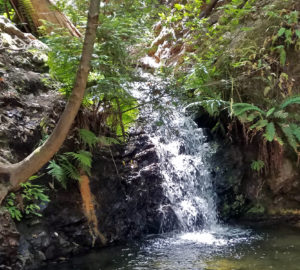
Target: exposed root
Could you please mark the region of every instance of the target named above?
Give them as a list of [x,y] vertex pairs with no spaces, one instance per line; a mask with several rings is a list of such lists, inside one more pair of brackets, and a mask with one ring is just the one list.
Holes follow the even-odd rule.
[[98,228],[98,222],[97,217],[95,212],[95,208],[93,195],[91,192],[89,182],[89,177],[86,175],[81,175],[79,184],[80,186],[80,191],[82,199],[83,209],[83,211],[88,221],[90,230],[90,233],[93,238],[93,246],[97,238],[99,238],[104,245],[105,245],[107,241],[103,234],[101,234]]

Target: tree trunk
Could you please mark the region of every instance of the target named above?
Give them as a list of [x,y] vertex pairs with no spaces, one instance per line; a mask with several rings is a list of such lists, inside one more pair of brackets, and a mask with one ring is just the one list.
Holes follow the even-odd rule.
[[7,165],[8,164],[0,164],[0,204],[9,191],[17,189],[21,183],[25,182],[31,176],[44,166],[54,155],[59,149],[67,136],[73,122],[81,105],[86,86],[95,39],[98,22],[99,14],[100,0],[91,0],[89,10],[88,20],[81,59],[73,90],[65,109],[52,133],[42,146],[38,148],[27,157],[19,163]]
[[205,9],[205,10],[202,11],[199,16],[200,19],[207,17],[208,17],[208,16],[214,8],[218,2],[220,0],[212,0]]
[[[11,3],[15,10],[20,21],[26,26],[27,30],[30,29],[34,34],[38,34],[38,28],[43,25],[43,20],[50,22],[58,27],[67,29],[71,35],[78,37],[82,36],[78,30],[66,16],[57,9],[54,3],[50,0],[32,0],[28,1],[20,0],[10,0]],[[50,27],[46,32],[51,32],[53,28]],[[23,6],[26,5],[26,8]],[[28,6],[30,3],[30,7]]]

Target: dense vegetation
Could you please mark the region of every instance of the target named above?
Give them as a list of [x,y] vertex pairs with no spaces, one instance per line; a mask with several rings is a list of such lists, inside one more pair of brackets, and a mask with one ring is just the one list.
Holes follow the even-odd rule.
[[300,100],[299,88],[296,82],[298,77],[295,67],[293,63],[299,54],[300,45],[299,16],[299,4],[295,1],[254,1],[233,0],[216,6],[214,10],[209,10],[211,16],[203,15],[207,4],[203,1],[188,1],[183,4],[176,4],[160,15],[165,26],[175,30],[183,39],[188,46],[179,63],[179,70],[184,72],[175,72],[175,77],[184,87],[188,97],[187,103],[190,107],[199,106],[216,120],[213,130],[218,133],[222,133],[234,140],[247,144],[252,143],[258,146],[257,160],[253,161],[252,167],[258,171],[263,170],[267,174],[280,167],[283,149],[290,149],[294,151],[295,157],[299,156],[300,130],[300,120],[298,112]]

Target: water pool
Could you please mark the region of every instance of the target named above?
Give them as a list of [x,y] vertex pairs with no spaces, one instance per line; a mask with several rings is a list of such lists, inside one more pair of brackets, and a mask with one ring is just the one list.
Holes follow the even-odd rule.
[[50,265],[42,269],[49,270],[142,270],[265,270],[269,269],[276,270],[300,270],[300,228],[284,226],[279,226],[250,229],[220,226],[208,231],[177,234],[168,234],[156,236],[150,236],[143,240],[130,243],[126,245],[104,248],[84,256],[73,258],[70,262],[56,265]]

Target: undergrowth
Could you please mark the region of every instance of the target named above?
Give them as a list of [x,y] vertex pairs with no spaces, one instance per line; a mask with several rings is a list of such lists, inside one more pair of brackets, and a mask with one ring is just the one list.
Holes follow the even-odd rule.
[[165,26],[186,32],[184,41],[193,47],[185,55],[185,60],[180,69],[188,72],[178,72],[174,74],[178,81],[184,85],[186,94],[184,102],[189,106],[197,106],[206,111],[211,117],[216,119],[216,124],[212,131],[225,134],[232,139],[236,136],[240,136],[239,141],[258,146],[257,159],[253,161],[253,169],[267,174],[280,168],[283,151],[291,149],[299,158],[300,132],[300,118],[297,113],[299,109],[299,90],[295,83],[296,79],[290,68],[293,60],[292,56],[299,54],[300,45],[299,12],[296,8],[297,3],[291,0],[267,2],[263,4],[256,0],[245,1],[241,0],[231,0],[216,6],[211,17],[201,17],[201,13],[206,7],[205,1],[188,1],[184,4],[176,4],[164,13],[160,14]]

